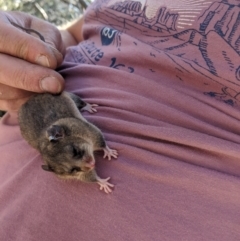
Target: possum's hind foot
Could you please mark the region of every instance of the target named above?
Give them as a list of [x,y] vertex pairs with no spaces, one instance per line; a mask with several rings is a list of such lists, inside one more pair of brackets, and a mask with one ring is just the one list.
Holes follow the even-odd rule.
[[96,113],[97,111],[97,109],[95,107],[99,106],[96,104],[92,104],[86,103],[86,107],[85,105],[81,110],[82,111],[88,111],[90,113]]

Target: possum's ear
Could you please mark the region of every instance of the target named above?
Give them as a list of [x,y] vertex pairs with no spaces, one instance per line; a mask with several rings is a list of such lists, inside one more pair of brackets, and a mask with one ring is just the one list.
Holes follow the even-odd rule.
[[51,172],[55,171],[49,166],[47,165],[43,165],[41,166],[43,170]]
[[51,127],[47,129],[47,136],[50,142],[53,142],[58,140],[64,137],[65,132],[63,127],[56,125],[52,125]]

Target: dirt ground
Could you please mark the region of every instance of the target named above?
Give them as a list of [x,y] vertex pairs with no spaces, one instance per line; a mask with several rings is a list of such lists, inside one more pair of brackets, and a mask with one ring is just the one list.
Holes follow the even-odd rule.
[[6,10],[23,11],[55,24],[55,25],[60,26],[67,24],[70,21],[80,16],[89,4],[90,4],[91,0],[50,0],[52,1],[46,0],[7,0],[9,1],[4,0],[0,0],[0,10]]

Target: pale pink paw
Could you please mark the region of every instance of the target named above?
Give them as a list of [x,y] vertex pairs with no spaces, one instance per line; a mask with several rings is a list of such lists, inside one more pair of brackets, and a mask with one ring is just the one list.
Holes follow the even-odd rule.
[[111,160],[111,157],[117,158],[118,157],[118,153],[117,150],[111,149],[107,146],[104,148],[103,147],[104,154],[103,158],[106,158],[107,156],[108,160]]
[[100,190],[102,190],[106,193],[108,194],[112,192],[112,191],[111,187],[112,188],[115,186],[107,181],[111,178],[109,177],[105,179],[98,178],[100,179],[98,179],[98,183],[100,186]]
[[80,110],[84,111],[88,111],[90,113],[96,113],[97,111],[97,109],[95,107],[99,106],[96,104],[91,104],[87,103],[87,105]]

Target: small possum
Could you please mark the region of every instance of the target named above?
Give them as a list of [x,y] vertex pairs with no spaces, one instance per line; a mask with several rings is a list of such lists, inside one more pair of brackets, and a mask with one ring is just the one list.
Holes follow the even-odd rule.
[[111,193],[113,185],[107,181],[111,178],[102,179],[98,176],[95,170],[95,164],[94,151],[100,150],[104,151],[104,158],[111,160],[111,157],[117,158],[118,152],[108,147],[104,139],[102,132],[95,126],[87,121],[81,114],[78,109],[92,113],[98,111],[94,108],[98,105],[92,104],[88,104],[75,95],[64,91],[58,95],[47,94],[49,93],[33,95],[20,109],[18,115],[19,123],[22,136],[26,139],[29,144],[40,152],[44,161],[43,170],[55,173],[58,177],[66,179],[76,179],[87,182],[97,182],[100,186],[100,190],[103,190],[107,193]]

